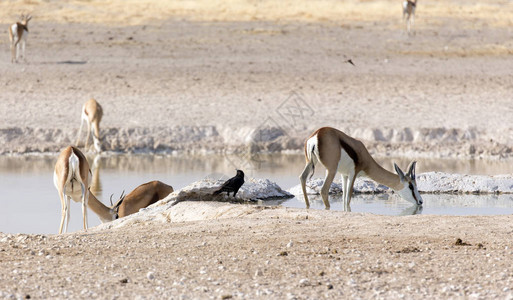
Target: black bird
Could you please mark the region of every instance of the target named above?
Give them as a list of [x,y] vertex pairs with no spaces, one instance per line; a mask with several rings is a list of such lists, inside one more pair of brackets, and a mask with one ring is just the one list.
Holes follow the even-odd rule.
[[240,188],[244,183],[244,174],[242,170],[237,170],[237,175],[227,180],[218,190],[212,194],[217,195],[223,192],[227,192],[228,197],[231,191],[232,193],[233,191],[233,196],[234,198],[236,194]]
[[347,63],[348,63],[354,66],[355,66],[355,65],[351,59],[349,59],[344,62]]

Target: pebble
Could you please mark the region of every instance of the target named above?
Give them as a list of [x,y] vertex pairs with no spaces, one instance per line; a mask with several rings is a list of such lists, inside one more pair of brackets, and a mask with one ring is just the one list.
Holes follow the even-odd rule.
[[153,280],[155,277],[154,272],[150,272],[152,271],[148,272],[146,276],[149,280]]
[[303,280],[302,278],[299,282],[299,284],[301,287],[305,287],[305,286],[309,285],[309,280],[305,278]]
[[287,299],[292,299],[290,300],[294,299],[297,299],[297,296],[291,293],[287,293]]

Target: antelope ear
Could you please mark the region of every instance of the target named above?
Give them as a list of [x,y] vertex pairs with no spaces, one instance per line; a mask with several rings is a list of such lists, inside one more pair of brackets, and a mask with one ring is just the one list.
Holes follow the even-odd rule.
[[396,172],[399,176],[401,182],[405,180],[405,175],[401,169],[400,169],[396,163],[394,163],[394,167]]
[[415,179],[415,175],[416,161],[414,161],[410,164],[407,175],[408,176],[412,179]]

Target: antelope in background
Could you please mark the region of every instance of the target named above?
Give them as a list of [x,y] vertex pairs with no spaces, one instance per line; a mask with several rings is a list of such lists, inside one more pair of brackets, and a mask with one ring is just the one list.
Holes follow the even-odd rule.
[[403,21],[406,21],[407,33],[410,34],[410,30],[414,25],[415,12],[417,4],[417,0],[405,0],[403,3]]
[[84,148],[87,149],[90,135],[93,130],[93,141],[94,147],[97,153],[101,152],[100,126],[100,123],[103,116],[103,110],[101,106],[95,99],[92,98],[83,105],[81,117],[81,124],[79,129],[78,134],[77,140],[75,144],[78,146],[84,122],[88,123],[87,124],[87,134]]
[[367,176],[377,182],[387,186],[398,192],[402,198],[419,206],[423,203],[422,199],[418,191],[415,176],[415,170],[416,162],[411,163],[407,174],[404,174],[402,170],[394,163],[394,167],[397,174],[388,171],[379,165],[372,157],[361,141],[355,139],[336,129],[329,127],[323,127],[314,132],[307,140],[304,147],[306,161],[306,165],[300,177],[302,189],[307,209],[310,206],[306,190],[306,181],[309,175],[313,176],[317,162],[319,162],[327,169],[325,180],[321,189],[321,195],[326,208],[329,209],[330,205],[328,198],[329,189],[337,172],[341,172],[342,178],[343,198],[345,211],[350,211],[350,202],[353,190],[354,181],[357,176]]
[[20,57],[20,45],[21,47],[22,57],[26,63],[25,49],[27,36],[28,36],[28,22],[33,18],[29,15],[22,14],[20,18],[20,22],[17,22],[9,26],[9,34],[11,54],[11,62],[13,63],[17,62]]

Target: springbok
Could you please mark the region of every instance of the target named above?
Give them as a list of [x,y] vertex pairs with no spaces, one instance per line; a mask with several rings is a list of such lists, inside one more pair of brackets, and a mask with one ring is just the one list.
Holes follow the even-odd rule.
[[136,188],[131,192],[123,197],[121,195],[120,200],[113,206],[117,208],[117,218],[124,217],[137,212],[141,209],[146,207],[164,198],[174,191],[173,187],[159,181],[152,181],[142,184]]
[[94,148],[96,149],[97,153],[101,152],[100,126],[100,123],[103,116],[103,110],[101,106],[95,99],[92,98],[83,105],[81,117],[81,124],[79,129],[78,134],[77,140],[75,144],[78,146],[84,122],[88,123],[87,124],[87,134],[84,148],[87,149],[88,144],[91,131],[93,131],[93,138]]
[[19,22],[13,23],[15,24],[10,25],[9,30],[9,34],[11,54],[11,62],[13,63],[17,62],[20,56],[20,45],[21,47],[22,57],[26,63],[25,51],[26,41],[28,34],[28,23],[32,17],[30,15],[26,15],[22,14]]
[[321,195],[326,208],[330,209],[330,204],[328,200],[328,195],[330,186],[338,170],[342,176],[342,182],[344,206],[345,210],[350,210],[350,202],[353,190],[354,179],[358,176],[365,175],[378,182],[391,188],[399,194],[402,198],[419,206],[422,205],[423,201],[418,191],[415,176],[415,170],[416,162],[411,163],[407,174],[404,174],[402,170],[394,163],[394,167],[397,174],[387,171],[375,161],[361,141],[355,139],[336,129],[329,127],[323,127],[314,132],[307,140],[304,147],[306,161],[306,165],[300,177],[301,185],[307,209],[310,206],[306,190],[306,181],[310,173],[312,178],[315,170],[315,164],[319,161],[327,169],[325,180],[321,189]]
[[137,212],[142,208],[146,207],[164,198],[173,191],[172,187],[159,181],[153,181],[140,185],[129,194],[125,196],[122,195],[117,203],[109,207],[100,202],[89,189],[89,184],[91,180],[91,172],[86,157],[75,147],[69,146],[62,151],[56,163],[54,175],[54,184],[58,191],[61,201],[62,209],[61,221],[59,229],[59,234],[61,234],[65,223],[65,232],[67,232],[68,225],[70,217],[70,198],[77,202],[82,202],[82,206],[84,225],[84,229],[88,229],[87,218],[87,211],[86,206],[98,215],[102,223],[109,222],[114,220]]
[[91,177],[88,161],[82,152],[76,148],[71,146],[69,146],[60,153],[55,166],[54,175],[54,184],[59,194],[61,202],[61,220],[59,230],[59,234],[62,234],[64,222],[66,223],[65,232],[67,232],[68,225],[70,217],[70,199],[82,203],[83,226],[86,231],[88,227],[87,220],[87,207],[89,196],[89,184]]
[[403,1],[403,22],[405,19],[406,23],[407,33],[410,34],[410,29],[414,24],[415,12],[417,4],[417,0],[407,0]]
[[140,185],[127,195],[123,196],[123,193],[117,203],[109,207],[105,205],[100,201],[90,192],[88,203],[90,209],[98,215],[102,223],[109,222],[129,215],[137,212],[141,209],[146,207],[164,198],[168,195],[173,192],[173,188],[170,186],[159,181],[153,181]]

